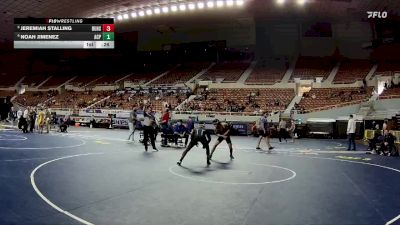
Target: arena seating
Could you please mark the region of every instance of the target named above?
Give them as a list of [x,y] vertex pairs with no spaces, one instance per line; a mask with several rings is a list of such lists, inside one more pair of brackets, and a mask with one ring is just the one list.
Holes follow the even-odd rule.
[[291,80],[294,80],[294,78],[300,78],[303,80],[313,80],[317,77],[322,77],[327,78],[334,67],[335,65],[331,57],[305,57],[303,56],[298,58],[294,72],[292,75]]
[[29,55],[22,52],[17,52],[19,53],[12,54],[12,53],[8,54],[0,55],[0,87],[10,87],[15,86],[15,85],[22,77],[28,73],[28,69],[26,63],[26,61],[29,56]]
[[127,75],[128,74],[117,74],[119,75],[113,74],[115,75],[105,75],[91,84],[90,86],[103,85],[114,85],[116,81],[121,79]]
[[202,96],[191,101],[183,107],[183,111],[213,111],[224,112],[222,111],[231,112],[253,112],[261,110],[265,112],[268,112],[280,110],[284,111],[293,98],[295,93],[293,89],[253,89],[212,89],[201,94]]
[[16,95],[16,93],[13,89],[13,91],[4,90],[0,90],[0,98],[4,98],[9,96],[12,97],[15,95]]
[[61,76],[54,75],[56,76],[53,76],[43,84],[40,88],[55,88],[61,85],[73,77],[67,76]]
[[393,76],[395,72],[400,72],[400,62],[398,61],[380,61],[382,62],[378,62],[378,66],[376,71],[375,71],[374,75],[389,76]]
[[35,74],[44,74],[55,73],[53,72],[57,71],[57,64],[51,64],[41,61],[34,61],[32,64],[32,68],[31,72]]
[[20,95],[18,95],[15,99],[14,101],[24,106],[37,106],[40,104],[44,103],[44,102],[52,97],[57,95],[59,93],[56,91],[46,91],[48,92],[42,91],[28,91]]
[[341,64],[333,82],[336,83],[353,83],[358,80],[363,80],[371,69],[372,68],[372,64],[367,60],[361,60],[349,59],[341,62]]
[[80,75],[72,81],[69,83],[75,86],[81,86],[81,87],[86,85],[92,82],[100,77],[100,75]]
[[176,68],[171,70],[168,74],[153,82],[151,83],[154,84],[159,85],[166,84],[171,85],[175,84],[184,83],[188,81],[192,78],[202,70],[206,68],[211,64],[209,63],[189,63],[187,64],[183,64]]
[[165,93],[162,95],[154,93],[150,94],[149,93],[145,94],[138,94],[127,92],[117,92],[113,93],[109,99],[101,103],[100,106],[101,108],[116,109],[131,109],[134,107],[141,108],[145,105],[151,105],[153,109],[157,111],[161,111],[168,107],[169,108],[174,109],[182,102],[186,99],[185,93]]
[[77,92],[70,90],[68,90],[56,96],[55,98],[48,102],[47,106],[54,108],[71,108],[75,109],[79,108],[83,108],[87,107],[96,102],[112,94],[112,92],[110,91],[89,91]]
[[248,62],[224,62],[226,63],[217,64],[213,66],[210,70],[199,78],[199,79],[206,80],[216,81],[217,78],[223,78],[223,83],[230,82],[236,82],[241,76],[245,70],[249,67],[250,63]]
[[35,87],[42,83],[44,81],[48,78],[48,76],[40,74],[35,74],[33,75],[29,75],[25,77],[21,84],[26,85],[28,85],[30,87]]
[[0,83],[0,87],[6,88],[15,86],[16,84],[23,76],[22,74],[16,75],[15,76],[5,75],[0,74],[0,78],[1,82]]
[[381,99],[387,99],[396,98],[400,98],[400,87],[398,86],[396,87],[392,87],[385,90],[383,92],[379,97]]
[[309,93],[304,93],[301,101],[300,101],[298,109],[304,112],[308,112],[329,109],[334,108],[338,106],[343,106],[347,105],[360,103],[360,102],[368,100],[372,92],[372,88],[362,89],[364,88],[353,87],[355,88],[349,87],[351,88],[315,88],[311,89]]
[[129,81],[134,84],[143,84],[148,82],[155,78],[163,73],[164,72],[150,72],[146,73],[135,73],[123,81]]
[[274,63],[274,65],[270,65],[270,63],[265,61],[261,61],[263,62],[258,62],[256,66],[250,75],[245,82],[245,83],[250,85],[253,84],[264,84],[271,85],[281,81],[286,71],[285,65],[281,63],[277,65],[277,63]]

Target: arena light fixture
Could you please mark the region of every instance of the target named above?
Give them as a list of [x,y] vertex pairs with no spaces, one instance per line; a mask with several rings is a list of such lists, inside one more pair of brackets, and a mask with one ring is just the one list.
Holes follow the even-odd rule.
[[118,15],[117,18],[119,20],[123,20],[123,16],[122,15]]
[[145,16],[145,12],[142,10],[138,12],[138,15],[141,17]]
[[297,0],[297,4],[300,6],[303,6],[306,2],[306,0]]
[[243,6],[244,4],[244,0],[236,0],[236,5],[239,6]]
[[178,9],[179,8],[175,5],[172,5],[170,8],[172,12],[176,12]]
[[188,6],[189,11],[190,10],[194,10],[195,8],[195,4],[193,3],[189,3]]
[[226,0],[226,4],[228,7],[232,7],[234,5],[234,1],[232,0]]
[[285,0],[278,0],[275,2],[279,5],[283,5],[285,2]]
[[129,15],[127,13],[123,15],[123,19],[129,19]]
[[199,9],[204,9],[205,5],[204,2],[199,2],[198,1],[197,6]]
[[220,0],[218,0],[216,3],[217,7],[220,8],[224,6],[224,1]]
[[162,7],[162,12],[164,13],[168,13],[169,12],[169,8],[167,6],[163,6],[165,7]]
[[182,11],[186,11],[186,5],[185,4],[181,4],[180,6],[179,4],[179,10]]
[[136,12],[132,12],[131,15],[132,18],[137,18],[137,13]]
[[207,7],[210,8],[214,8],[215,4],[214,1],[208,1],[207,3]]
[[150,16],[150,15],[154,14],[153,13],[151,9],[147,9],[146,12],[146,14]]
[[160,8],[156,7],[155,9],[154,7],[154,13],[156,14],[160,14],[161,12]]

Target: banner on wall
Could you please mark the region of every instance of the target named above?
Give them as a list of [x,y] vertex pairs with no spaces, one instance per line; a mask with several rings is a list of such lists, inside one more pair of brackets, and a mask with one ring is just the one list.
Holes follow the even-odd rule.
[[130,127],[128,125],[128,119],[124,118],[113,118],[113,127],[122,128],[126,128]]
[[232,127],[234,131],[233,135],[247,136],[248,132],[248,123],[238,122],[232,122]]

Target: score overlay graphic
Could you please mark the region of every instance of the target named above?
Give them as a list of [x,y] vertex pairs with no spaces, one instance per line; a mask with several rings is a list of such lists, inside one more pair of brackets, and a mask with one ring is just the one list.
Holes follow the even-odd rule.
[[115,30],[114,19],[110,18],[14,18],[14,48],[17,49],[113,49],[114,47]]

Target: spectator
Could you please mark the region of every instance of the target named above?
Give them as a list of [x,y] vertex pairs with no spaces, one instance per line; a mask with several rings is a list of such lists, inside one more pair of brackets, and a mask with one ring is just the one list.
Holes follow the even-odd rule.
[[168,140],[170,139],[174,139],[174,133],[173,128],[171,124],[168,124],[161,129],[162,135],[161,133],[162,141],[161,146],[164,147],[168,147]]
[[396,137],[394,137],[387,129],[386,131],[385,129],[383,138],[383,142],[381,145],[380,153],[381,155],[394,156],[398,156],[398,153],[396,149],[395,144]]
[[175,145],[178,145],[178,138],[185,138],[185,147],[187,146],[188,140],[188,133],[186,128],[183,124],[183,121],[181,120],[179,120],[175,126],[174,129],[174,139]]
[[292,118],[290,121],[290,124],[287,130],[288,134],[288,136],[290,136],[292,140],[292,142],[293,144],[295,139],[293,138],[295,137],[294,134],[296,127],[295,121]]
[[353,115],[350,115],[350,117],[348,121],[347,130],[349,144],[348,142],[348,152],[351,148],[351,145],[353,145],[353,146],[352,150],[356,150],[355,138],[356,124],[355,120],[353,119]]
[[169,109],[165,109],[165,111],[162,117],[162,126],[166,126],[168,125],[170,120],[170,116]]
[[188,133],[192,133],[190,132],[192,131],[194,127],[194,123],[192,118],[190,116],[187,122],[186,126]]
[[386,119],[385,118],[383,125],[382,124],[382,128],[383,134],[387,129],[387,124],[388,120]]
[[287,137],[286,130],[286,121],[282,119],[281,118],[278,126],[279,138],[279,142],[281,142],[281,138],[285,138],[284,139],[287,143],[286,135]]

